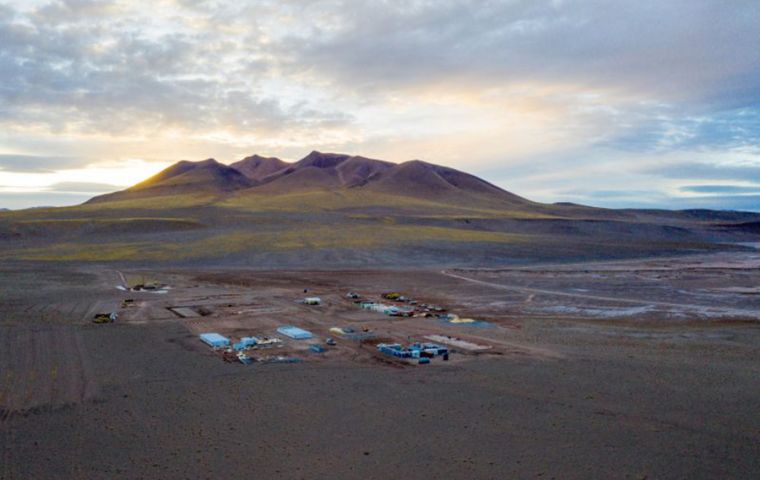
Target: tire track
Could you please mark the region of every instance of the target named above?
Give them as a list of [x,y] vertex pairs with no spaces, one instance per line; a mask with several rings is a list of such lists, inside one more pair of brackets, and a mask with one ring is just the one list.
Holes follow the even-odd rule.
[[95,397],[98,391],[84,341],[80,332],[69,326],[46,326],[42,328],[0,328],[0,361],[4,368],[0,374],[0,423],[17,413],[32,410],[43,410],[83,402]]
[[0,345],[2,349],[0,353],[0,359],[4,368],[1,379],[3,388],[0,394],[0,439],[2,439],[0,462],[0,480],[14,480],[18,478],[14,456],[16,445],[16,432],[12,420],[14,399],[12,395],[15,390],[16,378],[16,373],[13,367],[11,348],[16,341],[17,333],[14,328],[5,328],[0,331]]

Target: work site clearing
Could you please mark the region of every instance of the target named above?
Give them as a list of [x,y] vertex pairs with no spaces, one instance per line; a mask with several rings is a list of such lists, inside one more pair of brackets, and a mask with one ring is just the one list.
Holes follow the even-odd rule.
[[124,270],[102,266],[70,268],[51,264],[6,264],[0,267],[0,363],[5,367],[0,376],[0,479],[39,478],[216,478],[253,468],[260,478],[375,478],[400,467],[440,478],[752,478],[760,469],[760,406],[757,391],[760,366],[760,253],[725,252],[699,256],[487,269],[323,271],[274,272],[233,269]]
[[[224,361],[249,365],[255,363],[292,363],[348,360],[398,366],[432,364],[431,359],[456,362],[477,354],[503,355],[509,353],[529,354],[531,350],[510,343],[500,330],[520,327],[508,324],[499,326],[484,321],[462,318],[445,307],[393,291],[367,294],[341,290],[341,286],[328,280],[337,276],[361,275],[365,272],[333,272],[328,274],[278,273],[233,274],[211,272],[190,277],[180,273],[169,274],[165,283],[153,285],[116,285],[117,290],[130,293],[110,315],[122,323],[137,324],[183,319],[182,323],[201,343],[186,346],[202,354],[215,355]],[[485,338],[472,328],[486,326],[494,328]],[[162,291],[171,293],[160,297],[148,294]],[[298,335],[288,334],[294,327]],[[469,328],[451,328],[458,324]],[[144,293],[136,298],[134,292]]]

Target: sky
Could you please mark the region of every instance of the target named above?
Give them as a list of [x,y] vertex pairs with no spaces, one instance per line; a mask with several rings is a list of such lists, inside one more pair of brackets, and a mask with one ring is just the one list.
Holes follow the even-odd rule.
[[606,207],[760,209],[760,2],[756,0],[534,0],[470,1],[448,0],[258,0],[254,1],[182,0],[0,0],[0,209],[77,204],[95,195],[132,185],[179,160],[216,159],[227,164],[256,153],[295,161],[314,150],[355,154],[397,162],[419,159],[467,171],[517,194],[543,202],[567,201]]

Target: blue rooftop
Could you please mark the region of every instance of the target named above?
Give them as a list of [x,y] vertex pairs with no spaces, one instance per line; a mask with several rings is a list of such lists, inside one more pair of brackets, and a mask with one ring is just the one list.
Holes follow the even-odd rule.
[[221,347],[230,345],[230,340],[227,338],[217,333],[211,332],[207,333],[200,334],[200,339],[205,343],[213,347]]
[[305,339],[312,338],[312,333],[294,326],[282,326],[277,328],[277,332],[287,336],[294,339]]

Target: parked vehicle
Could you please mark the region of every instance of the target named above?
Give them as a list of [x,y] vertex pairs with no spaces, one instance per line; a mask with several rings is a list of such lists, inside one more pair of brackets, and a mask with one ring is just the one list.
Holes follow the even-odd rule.
[[253,359],[249,356],[242,352],[238,352],[237,355],[238,360],[243,364],[246,365],[253,363]]
[[99,324],[103,324],[112,323],[118,319],[118,315],[115,311],[110,313],[96,313],[93,319],[93,323]]

